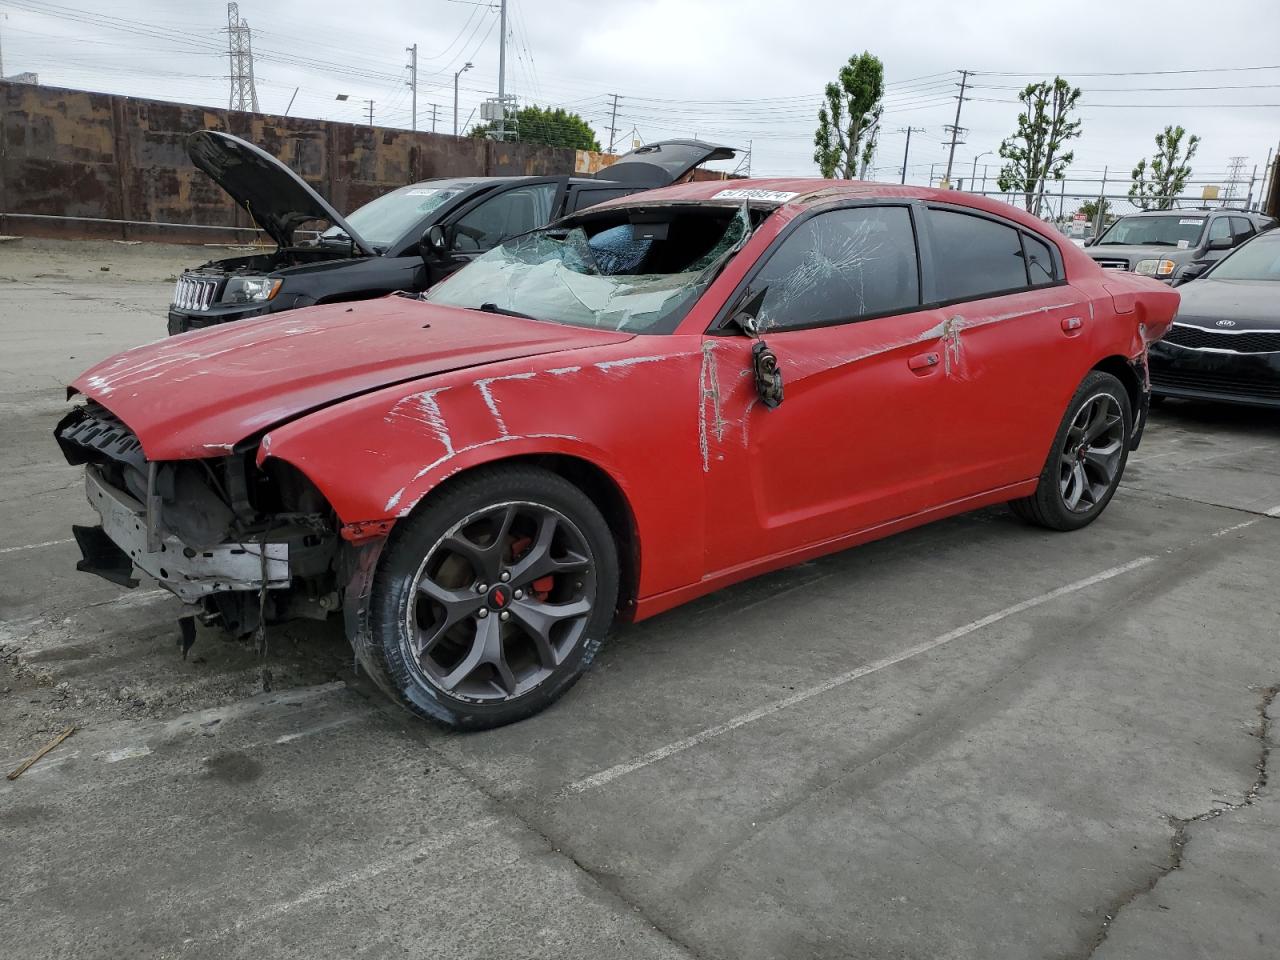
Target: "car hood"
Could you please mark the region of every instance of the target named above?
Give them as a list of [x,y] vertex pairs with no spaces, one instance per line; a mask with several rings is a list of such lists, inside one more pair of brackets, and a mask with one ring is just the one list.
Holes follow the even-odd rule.
[[656,188],[674,183],[701,163],[732,158],[736,152],[735,148],[693,140],[666,140],[636,148],[595,174],[595,179]]
[[1280,284],[1274,281],[1218,280],[1211,276],[1177,287],[1182,299],[1176,323],[1215,329],[1222,333],[1216,321],[1227,320],[1234,322],[1228,332],[1271,331],[1280,330]]
[[306,413],[376,389],[453,370],[541,354],[628,341],[633,335],[567,326],[426,303],[397,296],[355,304],[332,304],[292,311],[282,315],[246,320],[162,340],[114,356],[87,370],[73,383],[73,389],[102,404],[134,431],[151,461],[222,456],[243,440]]
[[190,135],[186,142],[187,153],[194,165],[210,176],[281,247],[293,246],[293,233],[299,225],[307,221],[324,220],[340,228],[351,239],[356,250],[367,255],[375,254],[338,212],[298,175],[272,155],[251,143],[229,134],[212,130],[201,130]]
[[1142,259],[1155,258],[1165,258],[1181,263],[1190,258],[1194,251],[1190,249],[1153,245],[1096,245],[1085,248],[1085,252],[1092,258],[1096,260],[1118,259],[1123,258],[1129,261],[1131,265]]

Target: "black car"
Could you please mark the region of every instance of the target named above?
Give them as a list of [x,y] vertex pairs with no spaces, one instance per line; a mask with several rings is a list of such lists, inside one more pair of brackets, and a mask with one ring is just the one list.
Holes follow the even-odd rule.
[[1203,399],[1280,408],[1280,230],[1258,235],[1210,268],[1201,278],[1178,288],[1182,298],[1177,318],[1163,339],[1150,347],[1149,365],[1153,396]]
[[[501,242],[599,202],[677,182],[700,163],[733,157],[734,149],[693,140],[668,140],[637,148],[594,176],[465,177],[427,180],[394,190],[342,217],[296,173],[259,147],[224,132],[203,130],[189,136],[186,150],[196,166],[214,179],[278,246],[273,252],[212,261],[180,275],[168,313],[170,334],[319,303],[367,299],[398,291],[422,291]],[[326,228],[314,239],[302,243],[295,235],[304,224]]]

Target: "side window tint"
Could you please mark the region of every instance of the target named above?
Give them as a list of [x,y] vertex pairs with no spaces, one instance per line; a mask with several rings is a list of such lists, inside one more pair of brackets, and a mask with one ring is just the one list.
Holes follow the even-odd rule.
[[552,183],[518,187],[504,191],[485,201],[454,223],[454,249],[461,252],[477,252],[489,250],[509,238],[544,225],[550,220],[557,185]]
[[614,189],[583,189],[576,192],[573,204],[573,212],[619,197],[627,195],[634,191]]
[[1211,222],[1208,234],[1208,240],[1225,239],[1230,237],[1231,234],[1228,217],[1216,217]]
[[1040,239],[1024,233],[1022,236],[1024,252],[1031,285],[1035,286],[1054,282],[1057,278],[1054,258],[1049,245]]
[[945,301],[975,298],[1025,288],[1029,282],[1019,232],[1014,228],[977,216],[945,210],[933,209],[929,214],[933,242],[938,298]]
[[842,321],[916,309],[920,301],[916,250],[910,214],[906,207],[857,207],[820,214],[800,224],[770,257],[751,285],[756,288],[768,287],[758,316],[763,326],[782,329]]
[[1247,239],[1255,233],[1254,228],[1248,219],[1241,217],[1231,217],[1232,231],[1234,242],[1240,243]]

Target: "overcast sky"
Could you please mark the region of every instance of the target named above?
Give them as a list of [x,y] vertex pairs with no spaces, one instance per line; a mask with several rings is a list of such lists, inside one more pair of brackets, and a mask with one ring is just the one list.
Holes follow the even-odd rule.
[[[875,178],[897,180],[907,126],[923,128],[912,135],[908,181],[925,183],[946,164],[943,126],[953,120],[959,69],[976,70],[961,118],[966,142],[957,147],[954,179],[998,170],[997,145],[1016,127],[1016,91],[1030,81],[1061,74],[1084,91],[1080,115],[1084,122],[1068,191],[1092,191],[1105,166],[1126,181],[1135,161],[1153,150],[1152,137],[1167,124],[1180,124],[1202,137],[1194,179],[1224,179],[1231,157],[1244,156],[1246,177],[1280,138],[1280,0],[1139,3],[900,0],[893,3],[731,0],[510,0],[507,89],[525,103],[561,105],[584,115],[607,145],[611,94],[618,94],[618,144],[692,135],[753,149],[751,169],[755,175],[813,175],[812,136],[821,90],[850,54],[868,50],[884,60],[889,87]],[[419,129],[431,128],[431,103],[437,104],[439,132],[452,131],[453,73],[469,59],[475,66],[460,78],[460,119],[464,126],[479,101],[497,92],[499,17],[490,4],[448,0],[370,0],[340,4],[309,0],[240,0],[240,14],[252,27],[258,95],[262,111],[283,113],[297,86],[292,115],[359,121],[372,97],[376,124],[410,126],[405,46],[419,44]],[[47,84],[222,106],[227,105],[226,3],[209,0],[117,0],[108,7],[83,0],[0,0],[0,28],[5,74],[32,70]]]

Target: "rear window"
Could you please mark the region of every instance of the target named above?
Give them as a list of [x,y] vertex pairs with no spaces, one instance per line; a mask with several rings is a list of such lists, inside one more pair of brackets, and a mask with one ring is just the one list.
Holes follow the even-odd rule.
[[946,210],[932,209],[929,216],[933,245],[937,298],[942,301],[970,299],[1021,289],[1029,286],[1019,231],[1012,227],[978,216]]

